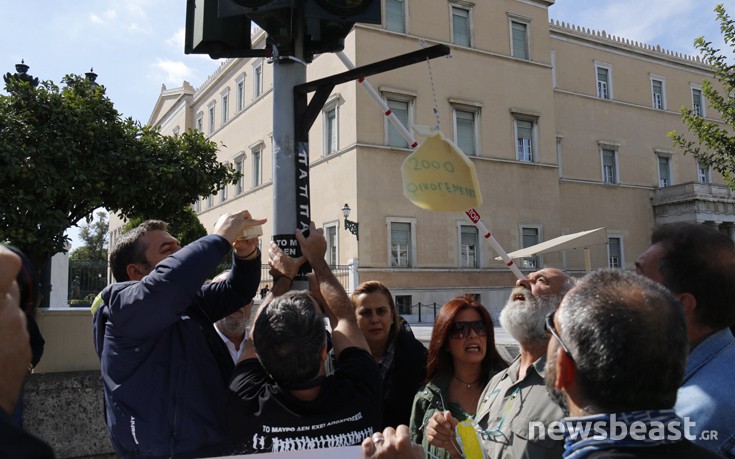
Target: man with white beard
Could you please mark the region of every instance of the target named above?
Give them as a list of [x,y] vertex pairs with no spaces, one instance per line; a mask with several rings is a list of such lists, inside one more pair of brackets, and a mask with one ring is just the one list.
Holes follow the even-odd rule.
[[[563,442],[546,437],[545,432],[533,437],[529,427],[530,422],[540,422],[547,426],[563,417],[563,411],[550,398],[545,386],[544,376],[546,355],[549,337],[545,329],[545,316],[558,307],[565,293],[573,287],[574,279],[557,269],[546,268],[529,274],[526,279],[518,280],[500,316],[501,325],[520,343],[520,353],[507,369],[494,376],[489,382],[480,398],[474,419],[483,447],[488,458],[520,458],[539,459],[562,458]],[[455,431],[457,421],[447,411],[436,413],[429,422],[426,429],[427,438],[431,444],[448,450],[453,458],[460,457]]]

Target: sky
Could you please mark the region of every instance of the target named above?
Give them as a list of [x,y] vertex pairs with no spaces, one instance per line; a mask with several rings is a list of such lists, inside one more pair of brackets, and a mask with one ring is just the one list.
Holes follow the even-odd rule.
[[[163,85],[169,88],[179,87],[185,79],[197,88],[221,64],[205,55],[185,55],[183,51],[186,0],[0,0],[0,73],[14,72],[14,66],[23,59],[30,68],[29,73],[42,80],[51,80],[60,85],[63,76],[69,73],[83,74],[93,68],[98,75],[97,82],[103,85],[118,111],[143,123],[147,122]],[[724,3],[730,13],[735,16],[735,0],[558,0],[549,10],[550,18],[570,23],[687,54],[698,54],[692,43],[700,35],[722,48],[723,42],[713,9],[719,3]],[[78,247],[77,230],[71,230],[73,248]]]

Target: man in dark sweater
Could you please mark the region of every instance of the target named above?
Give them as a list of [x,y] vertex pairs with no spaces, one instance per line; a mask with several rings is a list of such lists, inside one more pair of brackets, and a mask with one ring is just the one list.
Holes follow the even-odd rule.
[[[304,254],[303,258],[290,259],[275,244],[271,244],[270,259],[274,281],[272,290],[259,309],[231,383],[231,400],[228,406],[228,422],[235,453],[276,452],[360,445],[363,440],[373,434],[380,422],[382,405],[381,378],[364,337],[356,322],[354,310],[344,289],[334,276],[325,260],[326,241],[321,231],[312,222],[308,238],[297,232],[296,237]],[[285,293],[304,260],[310,262],[318,284],[318,292],[297,291]],[[336,370],[332,375],[326,376],[325,363],[328,355],[324,313],[330,315],[332,322],[332,342],[337,361]]]
[[[641,276],[620,270],[605,269],[588,274],[564,298],[558,310],[549,314],[546,320],[547,331],[553,336],[548,347],[546,367],[546,384],[552,398],[560,404],[568,416],[564,419],[565,459],[618,458],[703,459],[720,457],[688,440],[692,438],[689,420],[677,417],[673,409],[679,387],[684,376],[688,347],[683,306],[667,289]],[[559,430],[545,426],[547,436]]]

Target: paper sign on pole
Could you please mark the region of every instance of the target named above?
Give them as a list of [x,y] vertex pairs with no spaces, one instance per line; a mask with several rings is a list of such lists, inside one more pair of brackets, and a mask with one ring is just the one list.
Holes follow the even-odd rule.
[[401,168],[404,196],[417,206],[426,210],[463,212],[467,209],[480,206],[483,202],[475,167],[471,160],[452,142],[446,138],[439,132],[435,133],[423,126],[414,126],[415,131],[428,137],[417,150],[407,157]]

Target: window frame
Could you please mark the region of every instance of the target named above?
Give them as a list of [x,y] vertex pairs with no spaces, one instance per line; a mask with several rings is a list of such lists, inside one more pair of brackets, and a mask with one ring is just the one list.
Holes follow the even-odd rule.
[[[539,117],[520,113],[513,113],[513,130],[514,148],[513,146],[516,161],[527,163],[537,163],[538,161],[539,152],[538,145],[539,145],[538,138],[538,123]],[[519,121],[526,122],[530,122],[531,124],[530,152],[531,156],[530,160],[521,159],[518,150],[518,142],[520,138],[519,133]]]
[[[325,103],[322,112],[322,117],[323,121],[322,125],[323,147],[323,156],[328,156],[339,151],[339,108],[342,102],[341,96],[335,95]],[[332,138],[329,135],[329,113],[334,111],[334,124],[333,129],[334,145],[331,145]]]
[[[413,113],[416,96],[404,93],[390,92],[383,92],[382,96],[385,103],[391,110],[393,113],[394,109],[390,105],[392,101],[406,103],[407,105],[407,113],[405,127],[410,130],[414,120],[414,115]],[[384,133],[385,145],[389,147],[406,149],[410,148],[409,142],[400,135],[387,116],[383,116],[384,120]],[[395,128],[397,136],[402,139],[402,145],[394,145],[390,143],[390,132]]]
[[[667,108],[666,89],[665,78],[661,76],[651,74],[650,77],[651,84],[652,104],[652,108],[659,110],[666,110]],[[660,98],[660,102],[661,106],[658,108],[656,101],[655,82],[660,83],[661,91]]]
[[208,113],[208,134],[214,134],[216,127],[216,101],[214,100],[207,105]]
[[251,189],[263,185],[263,154],[265,147],[264,142],[260,141],[250,147],[251,165]]
[[263,75],[264,71],[263,60],[258,58],[253,65],[253,94],[252,99],[255,100],[262,96],[264,93],[264,85],[263,83],[264,79]]
[[234,164],[235,170],[241,173],[241,176],[235,184],[235,191],[234,195],[238,196],[244,193],[245,189],[244,177],[245,163],[245,155],[246,154],[242,153],[234,158]]
[[226,87],[220,94],[221,110],[220,108],[221,116],[221,125],[224,126],[229,120],[229,101],[230,87]]
[[[408,27],[407,23],[408,15],[408,2],[405,0],[383,0],[384,21],[383,28],[386,30],[398,33],[404,34],[408,32]],[[401,19],[401,27],[397,28],[393,28],[389,27],[389,15],[388,2],[393,2],[398,3],[399,1],[402,5],[401,12],[401,18],[398,18],[394,21],[390,22],[390,24],[397,24],[399,19]]]
[[[701,118],[706,118],[706,106],[704,94],[702,90],[702,86],[697,84],[690,84],[690,90],[691,104],[692,110],[694,114],[703,117]],[[700,113],[698,114],[696,109],[695,100],[695,91],[699,92],[700,108]]]
[[239,113],[240,111],[244,110],[245,106],[245,74],[244,72],[235,79],[236,87],[236,108],[235,113]]
[[[698,161],[695,161],[696,165],[697,183],[706,184],[712,184],[712,176],[711,174],[712,170],[711,166],[703,167],[703,164]],[[706,169],[704,176],[703,180],[701,172]]]
[[[612,64],[607,63],[599,61],[594,61],[596,95],[598,99],[609,100],[614,100],[613,83],[613,68]],[[605,69],[607,72],[607,80],[605,83],[607,91],[607,97],[602,97],[600,90],[600,82],[598,69]]]
[[[624,245],[624,237],[622,234],[610,233],[608,235],[608,241],[606,245],[607,253],[607,266],[610,268],[618,268],[623,269],[625,268]],[[612,256],[611,251],[611,246],[610,242],[612,239],[616,239],[620,242],[618,243],[619,251],[619,266],[612,266],[611,260]]]
[[[621,183],[619,169],[619,154],[618,147],[619,146],[601,143],[599,145],[599,149],[601,169],[601,175],[602,183],[612,185],[617,185]],[[613,164],[613,181],[608,181],[605,172],[605,152],[612,152]]]
[[[387,264],[390,269],[411,269],[416,267],[416,226],[417,220],[416,218],[394,217],[386,217],[387,235]],[[392,266],[392,259],[393,246],[392,239],[392,223],[408,223],[410,226],[410,241],[407,247],[407,258],[408,262],[407,266]]]
[[[656,165],[658,181],[658,187],[663,188],[668,187],[673,185],[673,179],[671,165],[671,159],[672,155],[669,153],[660,152],[656,152]],[[666,164],[666,167],[668,183],[664,185],[662,182],[664,178],[661,173],[662,160],[665,160]]]
[[[454,142],[467,157],[476,157],[480,156],[480,127],[481,107],[478,105],[471,105],[466,103],[450,102],[452,111],[453,135]],[[459,132],[458,127],[458,112],[468,113],[472,114],[473,130],[472,138],[474,151],[472,153],[468,153],[463,149],[458,136]]]
[[[482,246],[481,244],[479,231],[477,227],[469,224],[463,220],[459,220],[456,222],[457,232],[457,244],[458,266],[459,268],[474,269],[482,268],[484,264]],[[464,260],[464,256],[462,240],[463,229],[469,228],[474,231],[476,238],[475,242],[474,265],[471,266],[463,264]]]
[[[524,229],[531,229],[536,230],[537,242],[528,246],[529,247],[538,244],[543,240],[543,225],[539,224],[519,224],[520,249],[528,248],[524,242]],[[539,270],[543,265],[543,255],[536,255],[538,256],[522,258],[519,264],[521,269],[530,270]],[[529,262],[533,260],[533,265]]]
[[[513,58],[526,61],[532,61],[531,46],[531,29],[530,27],[532,18],[512,13],[507,13],[509,31],[510,45],[510,56]],[[520,55],[515,45],[514,32],[514,24],[520,25],[524,27],[524,49],[522,50],[525,54],[525,57]]]
[[[458,2],[453,2],[450,0],[449,6],[450,28],[450,35],[452,44],[459,46],[467,47],[471,48],[473,45],[473,9],[469,6],[463,5]],[[466,12],[467,40],[467,43],[459,43],[455,34],[455,11],[461,11]]]
[[[325,253],[325,259],[328,265],[333,266],[339,265],[339,228],[340,230],[339,220],[332,220],[334,221],[327,222],[323,225],[323,229],[325,238],[327,243],[327,249]],[[330,246],[329,230],[333,228],[334,230],[334,244]],[[334,248],[334,263],[331,263],[330,254],[330,249]]]
[[202,133],[204,132],[203,125],[203,111],[198,111],[200,112],[197,112],[195,124],[197,130]]

